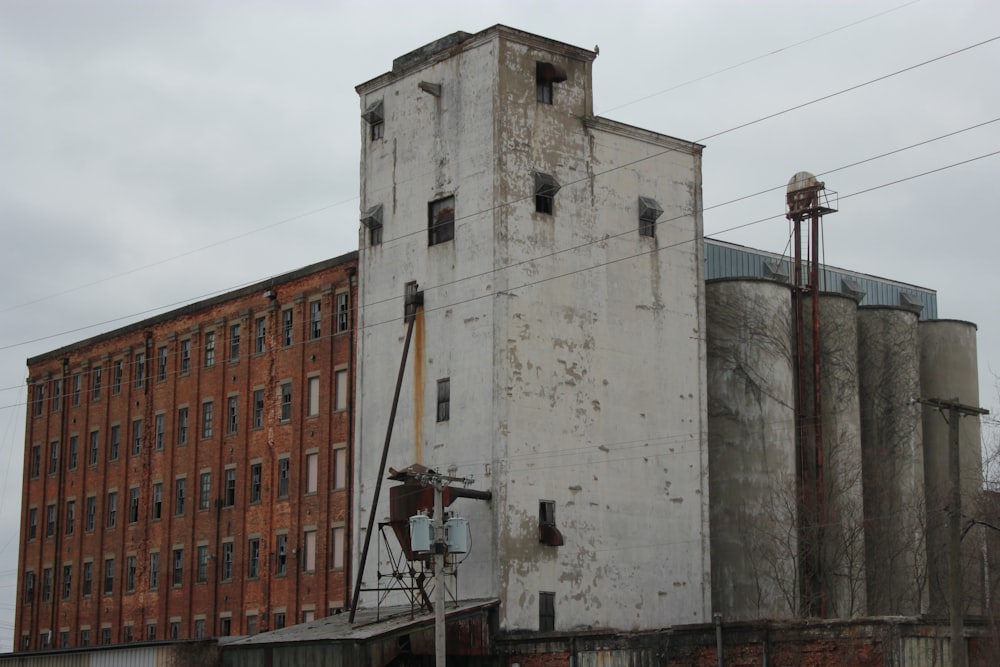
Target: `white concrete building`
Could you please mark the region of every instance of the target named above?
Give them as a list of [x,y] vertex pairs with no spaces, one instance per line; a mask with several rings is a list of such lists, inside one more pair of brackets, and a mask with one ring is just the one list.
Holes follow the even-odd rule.
[[[710,620],[703,262],[700,145],[593,116],[591,67],[597,53],[497,25],[476,34],[456,33],[396,60],[391,71],[358,86],[362,112],[360,270],[355,479],[354,562],[357,568],[370,512],[380,521],[390,514],[386,488],[377,507],[371,506],[405,334],[403,300],[407,282],[415,281],[422,292],[387,465],[398,469],[417,462],[446,474],[475,477],[475,488],[493,492],[492,501],[460,499],[449,508],[470,520],[473,547],[458,569],[458,598],[499,597],[501,630],[561,630],[592,627],[640,629]],[[362,581],[370,589],[390,567],[378,561],[374,540]],[[551,518],[564,541],[560,547],[540,542],[540,524]],[[361,598],[362,605],[376,604],[370,591]]]

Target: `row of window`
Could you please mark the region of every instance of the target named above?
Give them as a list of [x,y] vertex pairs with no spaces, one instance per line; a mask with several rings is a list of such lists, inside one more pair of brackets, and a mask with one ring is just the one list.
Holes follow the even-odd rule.
[[[349,295],[344,292],[336,294],[336,310],[334,320],[334,333],[348,332],[350,324]],[[322,301],[317,299],[309,302],[307,338],[314,341],[322,337]],[[239,322],[228,327],[228,358],[231,363],[239,362],[242,348],[242,327]],[[281,347],[291,347],[294,341],[294,310],[289,308],[282,311],[281,332]],[[254,327],[253,354],[260,354],[266,351],[267,331],[266,315],[255,318]],[[136,352],[132,367],[132,374],[136,388],[144,387],[147,377],[147,361],[145,352]],[[216,365],[216,331],[206,331],[203,338],[203,360],[206,369]],[[166,381],[168,374],[168,345],[162,345],[157,348],[155,362],[155,377],[157,382]],[[111,394],[120,396],[125,378],[125,362],[121,359],[112,361]],[[191,338],[186,338],[179,341],[179,372],[182,377],[191,372]],[[104,385],[103,366],[97,365],[90,370],[90,393],[93,401],[100,400]],[[51,410],[55,412],[61,410],[63,404],[66,379],[56,378],[51,381]],[[70,402],[73,407],[80,405],[83,388],[83,374],[77,371],[69,379]],[[39,416],[45,413],[46,383],[37,383],[34,389],[34,415]]]
[[[154,641],[158,639],[158,622],[154,620],[147,620],[144,635],[137,636],[133,622],[126,622],[122,627],[122,637],[125,644],[141,640]],[[221,612],[219,616],[218,636],[229,636],[232,632],[232,612]],[[205,615],[199,615],[194,618],[193,638],[202,639],[207,637],[206,620]],[[182,638],[182,618],[176,617],[169,620],[168,638],[174,640]],[[258,613],[254,611],[246,614],[245,634],[254,636],[258,631]],[[90,626],[83,626],[79,631],[77,647],[89,647],[92,642]],[[109,645],[113,643],[113,634],[111,624],[102,625],[99,641],[100,645]],[[42,630],[39,634],[38,649],[54,648],[52,644],[52,634],[50,630]],[[272,613],[274,625],[273,629],[283,629],[286,625],[286,611],[282,608]],[[65,628],[60,630],[58,648],[70,648],[70,630]],[[31,650],[31,633],[22,633],[21,638],[21,650]],[[316,612],[312,609],[307,609],[302,611],[302,623],[314,620]]]
[[[305,403],[306,418],[320,415],[321,397],[321,379],[317,374],[307,378],[307,399]],[[291,422],[293,403],[293,382],[281,382],[278,388],[278,418],[283,423]],[[237,435],[240,423],[240,398],[237,392],[226,398],[225,435]],[[200,435],[204,440],[213,437],[216,427],[214,400],[208,399],[201,403]],[[334,411],[345,411],[348,405],[348,379],[346,370],[337,370],[335,374]],[[183,406],[177,409],[176,430],[176,444],[183,447],[190,441],[190,407]],[[252,397],[252,409],[251,430],[258,430],[264,427],[265,401],[265,389],[254,389]],[[121,457],[122,441],[122,425],[111,424],[107,455],[108,461],[116,461]],[[141,455],[144,434],[142,417],[132,420],[130,435],[130,449],[132,457]],[[165,442],[166,417],[163,412],[154,416],[152,440],[155,451],[163,451]],[[96,466],[100,460],[101,439],[99,428],[89,432],[87,459],[89,465]],[[59,469],[60,442],[55,439],[49,443],[47,469],[50,475],[58,474]],[[79,462],[79,436],[71,435],[66,453],[68,470],[76,470]],[[40,443],[32,446],[29,464],[31,478],[36,478],[41,474],[42,450]]]
[[[319,465],[319,453],[306,452],[302,490],[305,495],[318,493]],[[333,490],[344,490],[347,482],[347,451],[344,446],[332,449],[333,466]],[[277,459],[276,500],[287,499],[289,495],[291,462],[289,456],[283,455]],[[257,504],[263,501],[263,463],[255,462],[250,465],[248,504]],[[187,509],[189,494],[186,476],[182,475],[174,479],[173,498],[173,516],[183,517]],[[155,481],[152,485],[148,506],[150,520],[160,520],[165,514],[165,498],[163,481]],[[219,502],[222,507],[232,507],[236,504],[237,470],[234,466],[225,469],[222,493]],[[204,471],[199,474],[197,510],[209,510],[212,505],[212,472]],[[143,513],[139,485],[134,485],[128,489],[127,522],[130,526],[138,523]],[[108,491],[105,507],[105,526],[109,529],[117,528],[119,520],[119,491]],[[84,532],[93,532],[97,525],[97,495],[88,495],[85,500],[83,522]],[[70,499],[65,502],[63,521],[65,535],[73,535],[76,529],[77,515],[77,499]],[[45,523],[45,538],[53,538],[57,530],[57,509],[54,503],[46,504]],[[37,539],[39,516],[38,507],[29,507],[28,512],[27,541]]]
[[[291,557],[295,557],[302,572],[315,572],[317,568],[317,530],[311,529],[303,531],[300,548],[290,549],[288,533],[275,533],[273,549],[270,554],[266,553],[260,537],[251,537],[247,542],[244,577],[251,580],[258,579],[269,561],[273,576],[286,576],[289,571]],[[52,603],[58,585],[58,593],[64,602],[73,599],[74,581],[73,564],[63,564],[59,582],[55,580],[56,573],[52,567],[44,567],[37,583],[35,570],[29,570],[24,574],[23,605],[34,604],[36,597],[36,587],[41,587],[37,594],[42,603]],[[217,557],[218,577],[221,582],[233,581],[236,570],[235,543],[230,539],[221,543],[221,553],[211,554],[208,545],[197,545],[195,556],[194,583],[208,583],[210,562]],[[342,525],[335,525],[330,529],[329,570],[343,570],[345,561],[346,528]],[[182,545],[170,550],[170,586],[178,588],[185,586],[185,550]],[[114,595],[116,576],[120,576],[114,557],[103,560],[102,580],[96,582],[104,596]],[[149,592],[159,590],[161,583],[161,555],[159,551],[149,553],[148,569],[145,574]],[[126,594],[136,593],[139,576],[137,556],[129,555],[125,559],[124,588]],[[95,582],[94,561],[83,561],[79,595],[86,598],[94,594]]]

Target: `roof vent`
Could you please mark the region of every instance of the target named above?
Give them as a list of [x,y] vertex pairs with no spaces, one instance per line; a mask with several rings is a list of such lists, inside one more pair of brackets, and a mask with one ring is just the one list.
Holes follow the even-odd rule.
[[919,313],[923,310],[924,305],[920,299],[915,295],[904,292],[900,292],[899,297],[899,305],[908,310]]

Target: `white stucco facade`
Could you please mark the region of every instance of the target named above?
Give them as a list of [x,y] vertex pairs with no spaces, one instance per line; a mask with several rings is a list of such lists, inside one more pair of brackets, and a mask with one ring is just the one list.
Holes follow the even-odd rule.
[[[472,549],[458,570],[459,597],[500,597],[500,625],[505,631],[539,628],[539,592],[553,593],[555,629],[594,628],[644,629],[710,620],[704,318],[700,145],[592,116],[591,65],[595,53],[500,26],[399,59],[394,70],[358,87],[362,111],[382,100],[383,133],[373,140],[368,122],[362,122],[361,211],[383,205],[381,242],[361,227],[354,522],[355,568],[371,511],[380,521],[389,514],[387,482],[377,508],[371,505],[406,329],[403,319],[404,284],[415,280],[425,296],[417,316],[387,464],[397,469],[416,462],[451,475],[475,477],[475,488],[493,492],[492,501],[460,499],[450,508],[471,521]],[[429,202],[455,196],[454,239],[428,245]],[[550,63],[565,71],[566,79],[553,84],[552,104],[536,100],[536,63]],[[563,546],[539,543],[539,502],[552,500]],[[536,211],[535,172],[548,174],[561,184],[550,213]],[[639,234],[639,196],[656,200],[663,209],[653,237]],[[437,385],[450,379],[449,420],[437,421]],[[363,577],[365,588],[377,585],[378,553],[373,545]],[[363,594],[362,604],[374,604],[374,594]]]

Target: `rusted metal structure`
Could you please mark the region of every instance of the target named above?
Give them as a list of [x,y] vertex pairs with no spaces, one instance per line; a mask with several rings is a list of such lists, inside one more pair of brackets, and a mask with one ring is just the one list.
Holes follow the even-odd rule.
[[[831,197],[836,201],[836,193],[827,192],[824,184],[811,173],[802,171],[795,174],[789,182],[786,195],[787,217],[793,225],[794,265],[793,302],[795,322],[797,443],[799,466],[798,476],[800,500],[800,534],[801,610],[804,615],[824,617],[826,613],[826,593],[821,570],[820,558],[823,535],[824,514],[823,473],[824,458],[822,429],[820,318],[819,295],[822,288],[819,279],[820,257],[820,224],[824,215],[837,211],[830,204]],[[807,299],[810,307],[810,325],[807,332],[805,320]],[[803,224],[806,220],[810,224],[808,239],[803,238]],[[807,359],[807,352],[811,347],[811,358]]]

